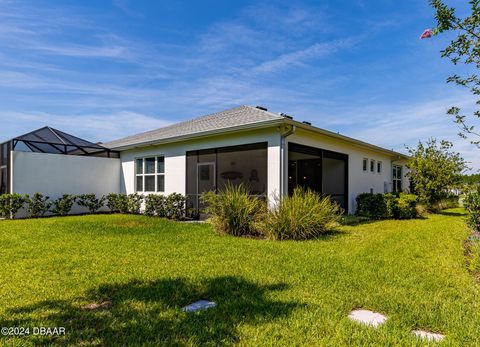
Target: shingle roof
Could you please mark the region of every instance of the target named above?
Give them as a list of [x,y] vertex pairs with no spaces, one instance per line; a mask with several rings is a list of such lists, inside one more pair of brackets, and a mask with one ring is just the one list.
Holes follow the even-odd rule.
[[255,107],[242,105],[238,107],[207,115],[154,130],[130,136],[102,144],[103,146],[113,149],[127,146],[138,145],[145,143],[149,143],[184,136],[227,129],[247,125],[272,121],[276,121],[284,119],[283,117],[275,114]]

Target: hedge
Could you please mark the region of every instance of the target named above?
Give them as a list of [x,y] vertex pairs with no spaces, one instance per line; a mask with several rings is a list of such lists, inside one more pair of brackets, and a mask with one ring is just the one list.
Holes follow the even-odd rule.
[[419,199],[417,195],[404,193],[394,194],[390,193],[384,194],[378,194],[364,193],[358,195],[356,199],[357,205],[356,215],[373,219],[411,219],[417,217],[417,209],[416,209]]
[[34,218],[44,216],[48,211],[54,215],[65,216],[70,212],[74,204],[84,207],[90,213],[95,213],[105,206],[113,213],[126,213],[137,214],[141,213],[142,202],[145,201],[145,214],[151,216],[166,217],[172,219],[180,219],[185,217],[185,213],[186,197],[180,194],[174,193],[167,196],[152,194],[144,196],[137,193],[129,194],[124,194],[112,193],[105,196],[98,197],[94,194],[90,194],[72,195],[66,194],[59,198],[54,200],[40,193],[35,193],[30,197],[29,195],[9,194],[4,194],[0,195],[0,217],[11,219],[24,207],[29,217]]

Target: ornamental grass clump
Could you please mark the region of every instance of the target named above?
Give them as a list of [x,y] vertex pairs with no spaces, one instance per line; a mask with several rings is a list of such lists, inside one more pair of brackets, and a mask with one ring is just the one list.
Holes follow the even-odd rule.
[[268,239],[281,240],[302,240],[314,238],[326,233],[332,229],[340,220],[343,211],[337,203],[331,201],[329,197],[320,195],[309,189],[304,189],[299,187],[294,190],[292,195],[276,199],[275,206],[268,211],[265,217],[259,224],[262,231]]
[[250,195],[249,189],[243,184],[236,186],[229,183],[222,190],[217,193],[213,192],[203,193],[202,198],[203,202],[207,205],[205,212],[211,216],[210,220],[218,233],[239,236],[252,235],[250,236],[258,235],[257,222],[261,215],[265,213],[266,209],[266,203],[257,197]]

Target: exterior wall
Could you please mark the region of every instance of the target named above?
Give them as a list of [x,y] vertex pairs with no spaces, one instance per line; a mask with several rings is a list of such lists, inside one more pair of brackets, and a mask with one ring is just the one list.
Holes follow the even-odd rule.
[[[186,194],[186,152],[190,151],[262,142],[268,142],[268,194],[271,198],[281,193],[281,177],[280,168],[282,163],[280,142],[281,138],[277,128],[254,130],[168,144],[131,149],[121,152],[121,192],[129,194],[135,192],[135,159],[152,156],[165,156],[165,194],[177,193]],[[287,146],[284,152],[283,169],[285,173],[283,176],[284,192],[288,186],[288,143],[291,142],[324,149],[348,155],[348,209],[350,214],[355,211],[355,199],[358,194],[371,192],[378,193],[390,192],[392,188],[392,165],[402,165],[404,174],[406,173],[405,160],[400,160],[382,152],[368,149],[334,138],[318,134],[301,129],[297,129],[295,133],[286,138]],[[370,172],[369,162],[366,173],[362,170],[363,158],[382,162],[382,173]],[[408,178],[403,177],[403,189],[409,188]]]
[[[14,193],[23,194],[32,194],[39,192],[48,196],[53,200],[65,194],[81,194],[94,193],[99,196],[107,194],[120,192],[120,159],[112,158],[105,158],[39,153],[12,151],[12,188]],[[86,212],[79,207],[75,207],[71,213]]]
[[144,147],[123,151],[121,153],[121,191],[128,194],[135,192],[135,159],[150,156],[165,156],[165,194],[177,193],[186,194],[186,152],[189,151],[264,142],[268,142],[268,165],[267,169],[268,185],[267,191],[270,196],[279,193],[280,177],[280,135],[276,128],[270,128],[261,130],[254,130],[205,138],[201,138],[194,140],[154,146]]
[[[301,129],[297,129],[295,133],[287,137],[287,146],[286,155],[288,156],[288,144],[290,142],[342,153],[348,155],[348,209],[349,213],[354,213],[356,207],[355,199],[358,194],[371,192],[378,193],[390,192],[392,189],[392,165],[402,165],[404,176],[406,172],[405,161],[393,157],[386,154],[358,146],[345,141],[318,134]],[[376,173],[376,166],[374,173],[370,172],[370,160],[382,161],[382,173]],[[404,189],[409,187],[409,183],[408,178],[404,177],[402,185]],[[368,162],[367,171],[363,171],[363,158],[368,158]],[[288,157],[285,162],[284,170],[288,171]],[[287,178],[285,174],[284,183],[286,187],[288,185]]]

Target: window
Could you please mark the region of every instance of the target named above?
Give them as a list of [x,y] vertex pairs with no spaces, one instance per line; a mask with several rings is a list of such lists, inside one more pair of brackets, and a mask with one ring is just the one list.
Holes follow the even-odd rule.
[[367,170],[368,163],[368,159],[367,158],[363,158],[363,171],[366,172]]
[[392,177],[393,191],[396,192],[401,192],[402,190],[402,166],[394,165],[393,164],[392,173]]
[[382,173],[382,162],[380,161],[378,162],[377,163],[377,173],[380,173],[378,174]]
[[371,173],[375,172],[375,160],[371,160],[370,163],[370,172],[373,172]]
[[136,192],[165,192],[165,160],[163,156],[161,157],[153,157],[139,158],[135,160],[135,174]]

